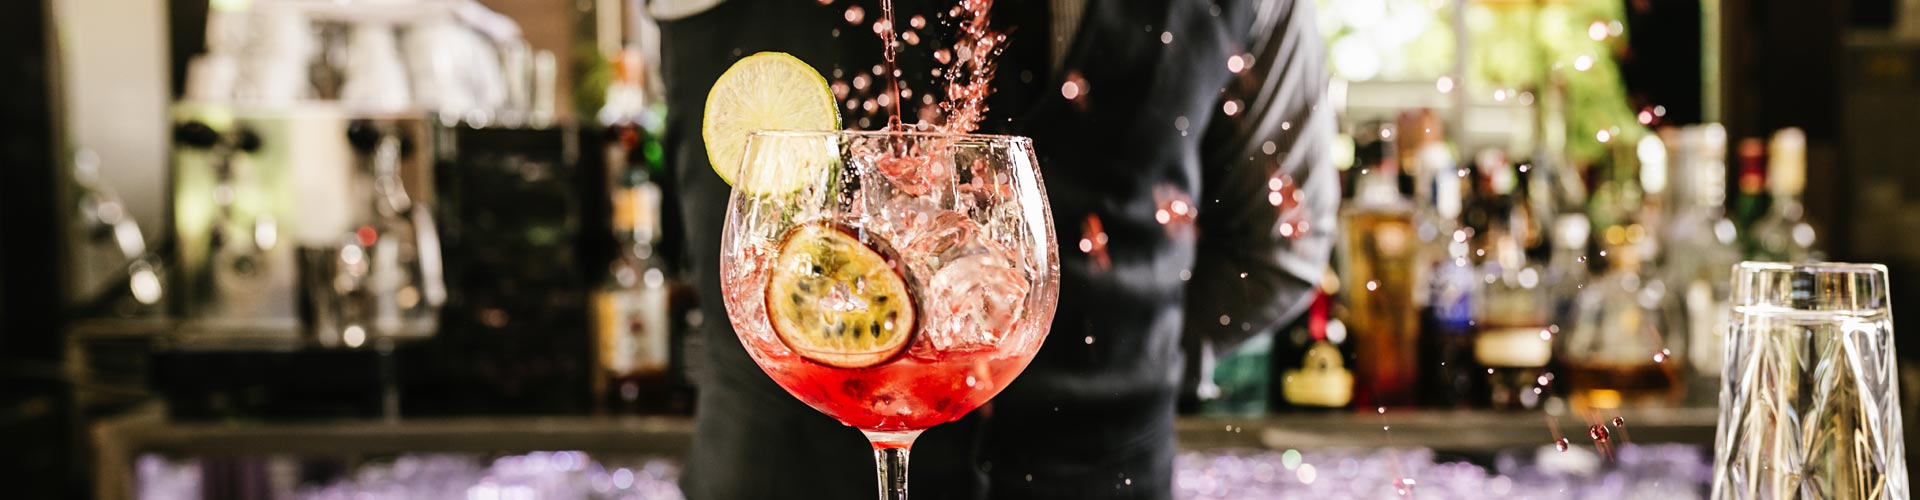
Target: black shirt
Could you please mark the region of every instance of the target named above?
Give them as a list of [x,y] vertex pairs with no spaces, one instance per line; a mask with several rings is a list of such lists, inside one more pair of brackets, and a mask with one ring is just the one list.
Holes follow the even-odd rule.
[[[1288,0],[1086,0],[1083,17],[1057,71],[1051,63],[1045,1],[1000,0],[993,23],[1010,34],[983,131],[1032,136],[1060,235],[1061,288],[1058,310],[1048,338],[1031,366],[999,396],[961,421],[936,427],[916,441],[910,482],[913,498],[1167,498],[1171,497],[1174,409],[1184,375],[1192,379],[1183,353],[1207,344],[1218,352],[1288,321],[1303,309],[1328,260],[1339,194],[1328,151],[1336,128],[1325,95],[1324,49],[1307,2]],[[850,0],[728,0],[700,13],[660,23],[669,113],[666,152],[687,229],[689,263],[698,276],[702,304],[721,312],[718,245],[729,189],[710,169],[700,137],[700,114],[708,88],[734,60],[761,51],[790,52],[831,78],[847,79],[879,62],[880,46],[868,23],[854,26],[844,19]],[[726,320],[706,321],[707,368],[700,384],[695,441],[682,483],[690,499],[870,498],[877,489],[870,449],[861,434],[805,406],[776,385],[748,357]],[[901,52],[902,72],[921,75],[931,65],[926,49],[915,45]],[[1081,252],[1079,243],[1094,220],[1105,232],[1104,256]],[[901,25],[911,12],[947,8],[952,1],[899,0]],[[1163,213],[1175,199],[1190,203],[1197,215],[1190,223]],[[878,128],[880,119],[862,126],[854,112],[846,116],[849,128]],[[878,2],[866,2],[865,16],[879,16]]]

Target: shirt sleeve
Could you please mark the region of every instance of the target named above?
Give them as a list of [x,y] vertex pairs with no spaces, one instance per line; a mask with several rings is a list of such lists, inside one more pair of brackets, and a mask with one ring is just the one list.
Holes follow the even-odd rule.
[[1249,51],[1227,67],[1239,70],[1224,90],[1202,139],[1202,199],[1198,200],[1198,258],[1188,283],[1184,338],[1189,352],[1226,352],[1256,334],[1269,332],[1299,316],[1310,304],[1312,291],[1325,273],[1333,243],[1340,192],[1329,148],[1336,134],[1332,107],[1325,102],[1327,84],[1322,40],[1317,32],[1309,1],[1255,1]]

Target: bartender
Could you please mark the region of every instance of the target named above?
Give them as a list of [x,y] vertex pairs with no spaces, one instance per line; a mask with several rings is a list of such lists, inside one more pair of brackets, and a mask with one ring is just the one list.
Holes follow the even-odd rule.
[[[1030,367],[988,405],[953,423],[933,427],[915,442],[911,482],[916,499],[1171,498],[1177,403],[1203,376],[1203,353],[1219,354],[1297,317],[1309,304],[1312,285],[1326,271],[1339,195],[1330,149],[1336,126],[1326,101],[1326,71],[1309,1],[1299,0],[1001,0],[993,5],[993,27],[1008,34],[981,131],[1032,137],[1060,235],[1060,298],[1049,336]],[[707,163],[698,112],[717,77],[740,57],[763,51],[789,52],[831,78],[848,79],[878,64],[883,50],[870,25],[881,15],[878,0],[652,0],[647,10],[660,21],[663,74],[669,109],[665,148],[686,229],[687,253],[705,304],[723,304],[718,269],[720,236],[730,189]],[[871,498],[876,486],[869,445],[860,433],[804,405],[777,386],[745,353],[728,321],[706,321],[696,430],[682,485],[693,500]],[[930,89],[933,45],[903,46],[900,58],[909,88]],[[934,21],[958,0],[895,0],[901,25],[916,13]],[[854,112],[845,121],[852,127],[878,129],[885,120]],[[951,28],[935,22],[921,30],[927,38]],[[1082,238],[1106,242],[1083,252]]]

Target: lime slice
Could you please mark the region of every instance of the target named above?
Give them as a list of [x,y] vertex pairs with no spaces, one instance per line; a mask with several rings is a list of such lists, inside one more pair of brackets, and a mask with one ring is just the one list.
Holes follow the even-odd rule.
[[815,169],[825,167],[831,160],[831,153],[824,159],[816,148],[793,147],[802,141],[786,141],[784,145],[762,147],[770,150],[757,152],[755,161],[778,161],[785,164],[780,169],[762,165],[749,186],[741,186],[737,183],[749,135],[757,131],[831,131],[839,128],[839,118],[835,100],[826,80],[809,65],[788,54],[776,52],[761,52],[739,60],[718,79],[710,91],[704,109],[702,132],[710,162],[716,173],[727,183],[754,193],[783,193],[797,190],[806,184],[819,181]]
[[777,336],[803,358],[838,368],[860,368],[879,364],[895,357],[906,348],[915,328],[916,312],[905,280],[883,250],[869,247],[844,230],[824,224],[807,224],[791,228],[781,242],[770,273],[766,295],[768,317]]

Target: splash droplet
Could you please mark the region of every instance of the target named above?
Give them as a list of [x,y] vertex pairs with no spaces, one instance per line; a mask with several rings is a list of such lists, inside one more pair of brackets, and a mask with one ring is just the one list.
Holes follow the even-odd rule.
[[1612,424],[1616,427],[1620,427],[1625,425],[1626,421],[1623,417],[1617,417],[1612,420]]
[[1590,426],[1589,433],[1590,438],[1599,443],[1603,443],[1608,441],[1610,437],[1610,433],[1604,425],[1595,425]]
[[1365,285],[1368,291],[1375,291],[1379,288],[1379,284],[1378,280],[1369,280]]
[[1555,446],[1558,451],[1564,452],[1568,450],[1570,446],[1569,441],[1565,438],[1560,438],[1555,442]]
[[1416,484],[1416,480],[1412,478],[1399,478],[1394,481],[1395,492],[1400,496],[1409,496]]
[[860,24],[864,19],[864,9],[861,7],[856,5],[854,6],[849,6],[844,14],[844,20],[850,24]]

